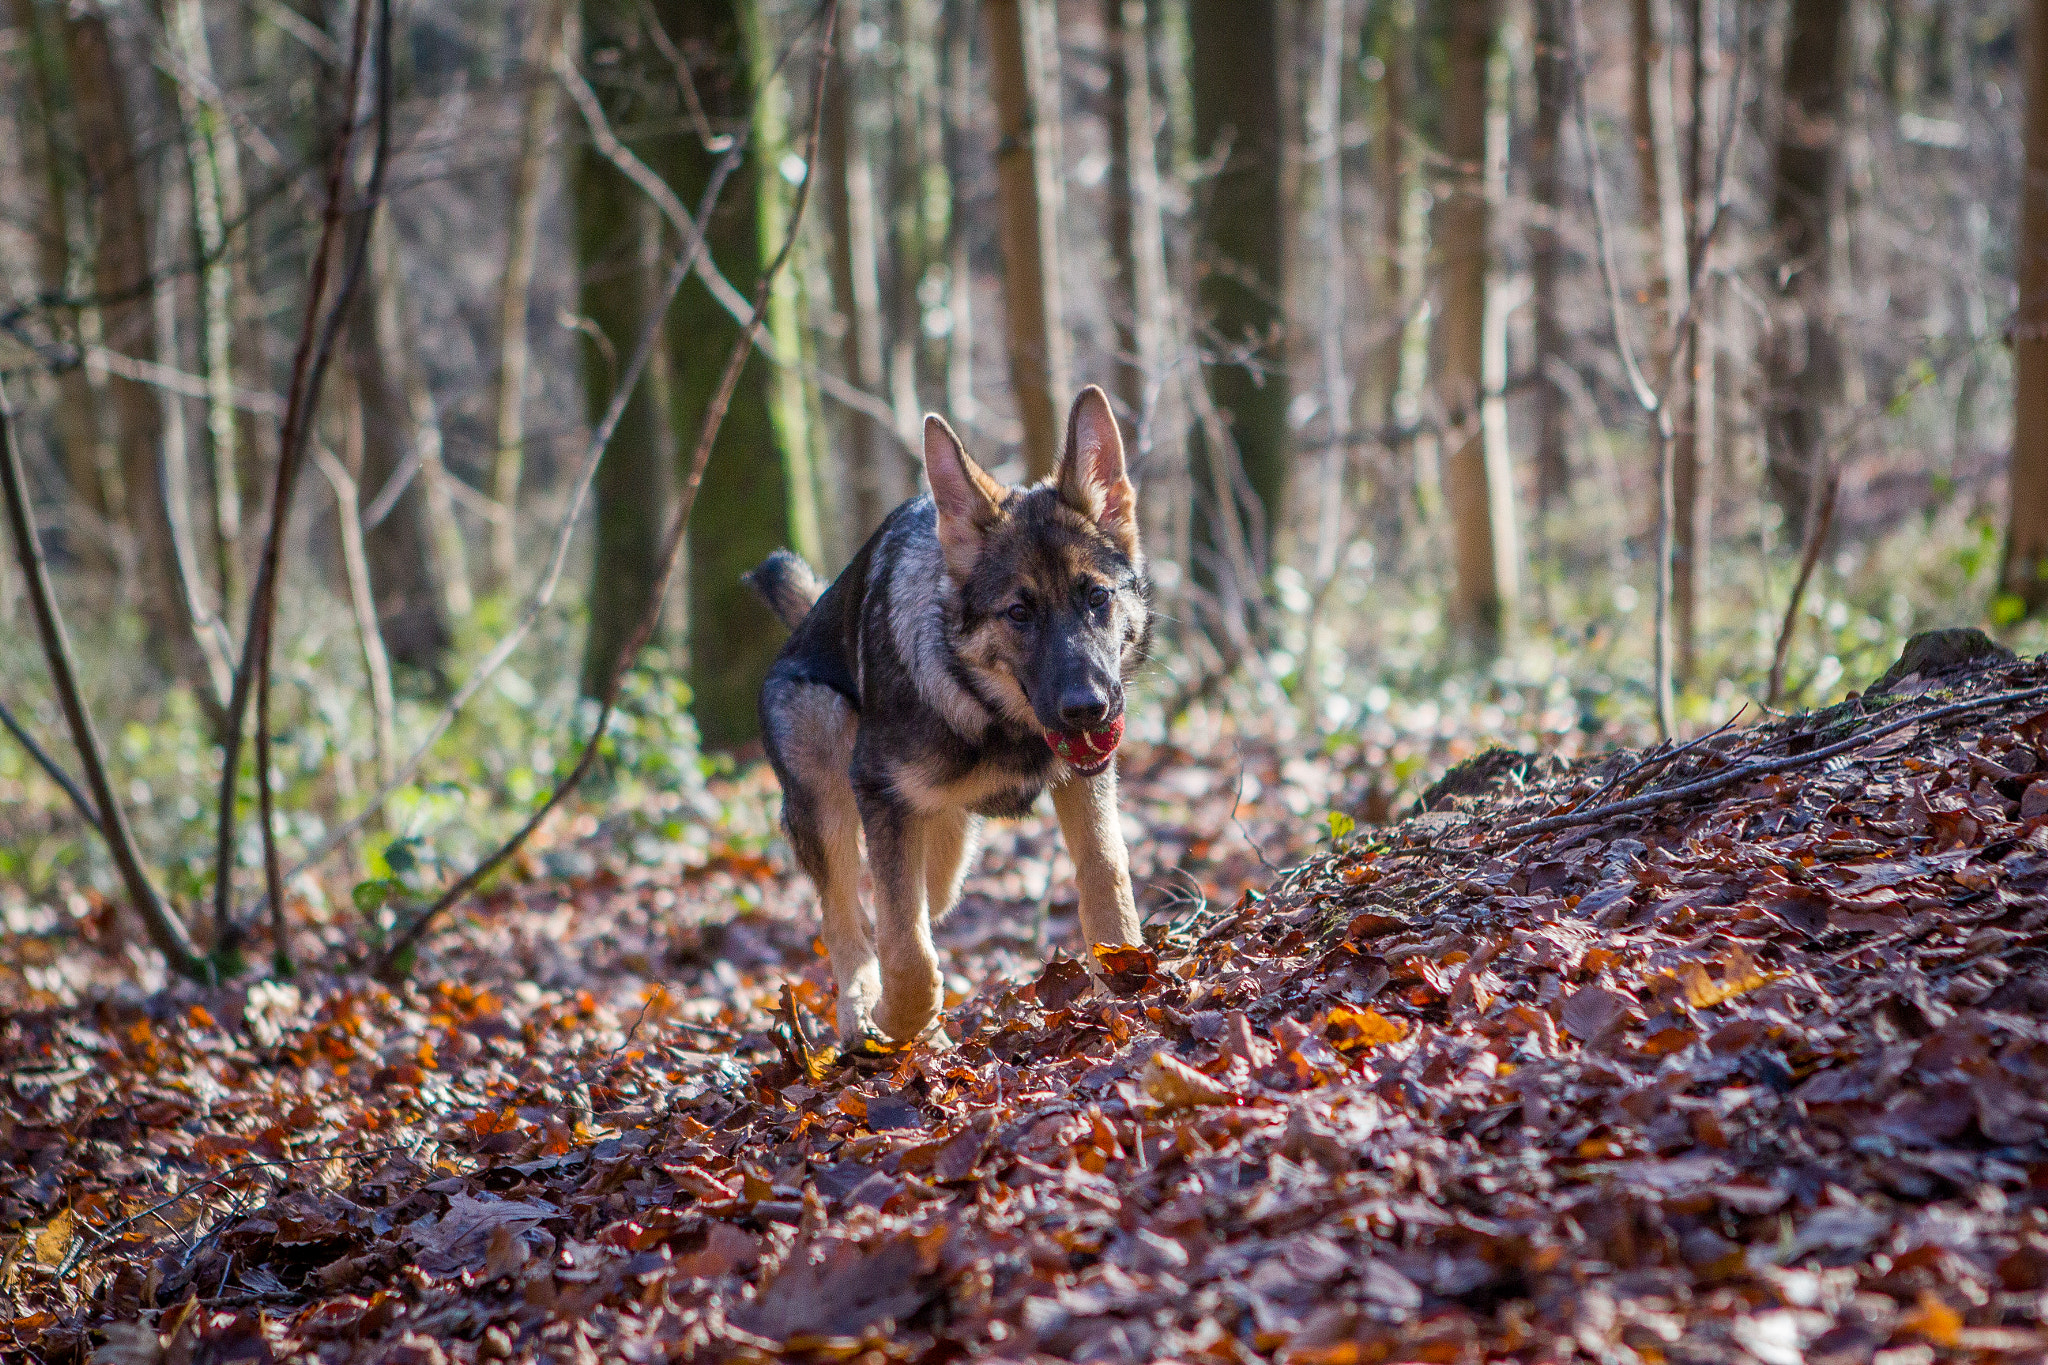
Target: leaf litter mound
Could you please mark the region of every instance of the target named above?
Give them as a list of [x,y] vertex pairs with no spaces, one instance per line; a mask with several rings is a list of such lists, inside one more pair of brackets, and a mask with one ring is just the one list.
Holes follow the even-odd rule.
[[[798,886],[737,859],[678,884],[605,875],[502,892],[435,945],[440,979],[390,992],[354,978],[13,1015],[4,1026],[0,1184],[12,1346],[45,1362],[645,1360],[1098,1360],[1826,1362],[2040,1361],[2048,1333],[2048,659],[1929,680],[1817,714],[1584,764],[1498,754],[1440,784],[1411,819],[1339,838],[1255,892],[1180,906],[1151,947],[1104,952],[1094,974],[1048,940],[1033,900],[1058,895],[1047,829],[1027,823],[988,861],[954,922],[946,1037],[867,1061],[840,1061],[830,1043],[828,978]],[[1263,815],[1185,754],[1127,754],[1140,872],[1226,885],[1219,830]],[[622,1005],[579,985],[579,973],[659,979]],[[692,901],[754,907],[722,922],[685,922]],[[1071,905],[1053,907],[1054,938],[1072,944]]]

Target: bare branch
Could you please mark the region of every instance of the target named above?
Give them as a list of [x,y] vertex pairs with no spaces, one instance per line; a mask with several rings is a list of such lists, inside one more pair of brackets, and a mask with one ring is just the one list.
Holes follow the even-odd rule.
[[2048,684],[2036,687],[1997,693],[1903,716],[1896,720],[1853,735],[1841,741],[1792,756],[1738,764],[1709,777],[1675,787],[1652,791],[1638,797],[1528,822],[1503,832],[1508,838],[1519,838],[1609,820],[1714,792],[1757,778],[1812,765],[1861,747],[1907,727],[1977,711],[1995,709],[2048,696]]
[[[7,514],[45,658],[100,817],[93,821],[106,840],[129,897],[153,941],[175,971],[195,979],[205,979],[209,965],[197,952],[183,923],[164,900],[149,875],[124,811],[114,794],[103,749],[78,683],[75,659],[56,602],[43,552],[34,525],[25,471],[4,387],[0,387],[0,485],[4,485]],[[65,782],[75,801],[81,796]]]
[[4,704],[0,702],[0,726],[4,726],[16,739],[30,756],[65,793],[90,825],[97,829],[101,828],[100,816],[89,799],[70,776],[36,740]]
[[1776,708],[1782,695],[1784,675],[1792,640],[1796,631],[1800,607],[1821,553],[1830,533],[1840,491],[1840,471],[1838,467],[1828,470],[1818,512],[1808,529],[1798,572],[1777,637],[1767,684],[1766,707]]
[[[321,236],[312,261],[305,316],[295,354],[272,497],[271,515],[248,614],[242,657],[237,668],[223,735],[223,756],[215,867],[214,912],[218,947],[233,950],[242,935],[232,913],[236,801],[243,722],[254,690],[258,695],[257,780],[266,851],[266,876],[273,902],[281,901],[282,880],[276,867],[269,808],[267,702],[271,631],[289,508],[321,388],[343,317],[359,280],[368,241],[368,230],[357,230],[343,275],[324,320],[320,310],[343,235],[347,174],[355,138],[355,112],[367,55],[369,0],[359,0],[342,106],[343,123],[330,158]],[[363,211],[375,212],[388,153],[390,0],[377,0],[380,20],[379,56],[386,59],[380,92],[377,142]]]

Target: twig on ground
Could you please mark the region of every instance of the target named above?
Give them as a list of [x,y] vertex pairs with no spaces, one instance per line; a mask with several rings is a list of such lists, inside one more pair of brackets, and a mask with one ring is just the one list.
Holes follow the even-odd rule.
[[51,755],[47,753],[4,704],[0,702],[0,726],[4,726],[16,739],[30,756],[63,790],[91,826],[101,829],[101,821],[90,800]]
[[91,1252],[110,1243],[123,1231],[146,1218],[160,1216],[163,1211],[197,1192],[253,1170],[323,1163],[333,1160],[348,1160],[413,1151],[413,1144],[400,1144],[341,1153],[330,1152],[302,1157],[243,1162],[195,1182],[172,1196],[100,1229],[94,1229],[81,1220],[78,1225],[95,1240],[89,1246],[83,1241],[76,1243],[54,1272],[60,1280]]
[[1892,722],[1857,733],[1841,741],[1797,755],[1737,765],[1704,779],[1672,788],[1649,792],[1639,797],[1529,822],[1504,831],[1505,837],[1518,838],[1634,814],[1706,794],[1759,777],[1810,765],[1862,746],[1906,727],[1980,710],[1986,710],[2048,696],[2048,684],[2036,687],[1993,694],[1903,716]]
[[1788,602],[1775,645],[1772,665],[1768,675],[1766,707],[1777,707],[1782,695],[1784,674],[1792,640],[1796,632],[1800,607],[1819,558],[1830,532],[1839,494],[1840,482],[1839,468],[1834,468],[1827,475],[1817,514],[1808,528],[1797,577]]
[[0,483],[23,577],[52,684],[64,713],[100,818],[94,821],[107,842],[129,898],[156,946],[177,973],[203,980],[208,966],[194,946],[184,924],[164,900],[148,873],[126,815],[114,794],[102,746],[78,682],[75,657],[59,613],[46,562],[34,525],[26,474],[4,387],[0,387]]
[[757,284],[751,315],[730,350],[719,385],[703,415],[689,470],[667,529],[655,583],[642,616],[614,663],[602,695],[599,713],[574,767],[537,810],[514,834],[420,912],[394,936],[378,960],[376,973],[385,978],[440,914],[463,899],[522,846],[538,827],[580,784],[594,764],[626,675],[660,622],[669,586],[681,557],[684,536],[715,440],[765,315],[774,283],[793,252],[815,177],[815,160],[823,108],[823,85],[829,71],[832,38],[837,16],[837,0],[827,0],[819,58],[812,86],[812,109],[804,160],[810,170],[798,186],[783,243]]

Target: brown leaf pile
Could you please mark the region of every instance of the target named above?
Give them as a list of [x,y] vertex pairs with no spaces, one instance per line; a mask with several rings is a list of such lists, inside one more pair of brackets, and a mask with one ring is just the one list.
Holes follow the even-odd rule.
[[[2036,1361],[2048,1340],[2048,713],[1992,708],[1634,820],[1514,840],[1506,829],[1635,784],[1677,785],[1745,755],[1822,747],[1869,723],[1857,708],[1737,734],[1646,769],[1632,755],[1474,797],[1308,860],[1257,894],[1190,907],[1151,948],[1045,961],[1019,892],[987,889],[1045,854],[1030,826],[995,857],[960,920],[952,962],[981,978],[946,1015],[947,1040],[856,1065],[832,1059],[826,978],[785,880],[718,872],[687,887],[599,880],[567,897],[509,896],[465,926],[467,977],[392,995],[351,980],[205,1003],[109,1003],[8,1021],[0,1180],[14,1344],[45,1359],[415,1361],[1040,1357],[1086,1360],[1873,1362]],[[1184,783],[1190,823],[1229,821],[1230,790],[1161,769],[1136,821],[1164,843],[1175,826],[1160,792]],[[575,984],[601,960],[671,979],[628,1009]],[[676,925],[677,895],[754,905],[716,925]],[[1963,694],[2041,683],[2036,663],[1965,683]],[[1171,857],[1135,852],[1223,889],[1182,842]]]

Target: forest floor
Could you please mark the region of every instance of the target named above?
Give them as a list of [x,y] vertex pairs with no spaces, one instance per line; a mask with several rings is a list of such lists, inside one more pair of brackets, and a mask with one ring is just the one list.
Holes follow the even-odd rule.
[[[1352,831],[1304,816],[1359,797],[1310,760],[1130,745],[1122,761],[1135,868],[1154,908],[1155,943],[1082,970],[1069,873],[1049,819],[999,826],[940,942],[950,985],[943,1042],[842,1062],[808,891],[777,862],[735,852],[682,876],[599,855],[585,876],[509,883],[441,930],[402,989],[341,975],[228,991],[107,992],[79,1008],[10,1008],[0,1023],[0,1351],[48,1362],[390,1361],[1019,1358],[1320,1362],[1525,1360],[1834,1362],[2041,1361],[2048,1334],[2048,659],[1903,685],[1896,694],[1665,749],[1575,763],[1518,757],[1464,768],[1408,819]],[[1688,783],[1713,788],[1679,801],[1599,810]],[[766,778],[743,772],[727,795],[767,799]]]

